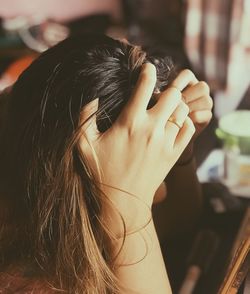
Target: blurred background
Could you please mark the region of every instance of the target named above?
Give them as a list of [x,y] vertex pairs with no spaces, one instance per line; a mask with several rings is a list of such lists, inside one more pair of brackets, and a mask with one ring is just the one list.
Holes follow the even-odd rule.
[[[0,0],[0,90],[11,84],[25,67],[40,53],[70,35],[79,34],[86,31],[104,32],[114,37],[125,38],[131,42],[149,48],[159,54],[172,56],[178,68],[191,68],[201,80],[205,80],[210,86],[214,99],[214,113],[217,118],[237,108],[249,108],[250,62],[250,38],[248,32],[250,25],[250,1],[244,0],[104,0],[32,0],[14,0],[10,1]],[[216,143],[212,136],[201,149],[198,155],[198,163],[202,161],[209,151]]]
[[[208,128],[204,131],[196,143],[195,154],[199,168],[198,175],[203,183],[205,197],[207,201],[204,215],[199,224],[199,229],[207,227],[218,235],[220,240],[220,249],[217,253],[217,259],[220,263],[213,266],[197,287],[195,293],[217,293],[215,289],[225,271],[223,266],[228,258],[229,252],[249,204],[250,194],[250,120],[248,111],[243,123],[237,116],[233,121],[237,129],[245,129],[246,147],[243,155],[240,145],[235,144],[238,140],[237,133],[227,139],[217,132],[219,123],[222,118],[236,110],[250,111],[250,0],[83,0],[0,0],[0,91],[13,84],[23,70],[42,52],[70,35],[80,34],[84,32],[103,32],[113,37],[128,39],[131,43],[140,45],[159,55],[170,55],[179,69],[188,68],[192,69],[200,80],[204,80],[209,84],[214,102],[214,117]],[[171,282],[175,292],[179,288],[184,276],[187,256],[193,243],[193,236],[179,246],[174,243],[171,251],[171,241],[166,251],[166,256]],[[218,179],[225,176],[225,170],[221,172],[221,168],[225,168],[226,158],[235,170],[236,166],[242,171],[242,166],[237,163],[239,159],[244,162],[244,177],[248,179],[244,185],[244,193],[240,193],[238,189],[234,190],[225,181]],[[249,228],[246,233],[250,235]]]

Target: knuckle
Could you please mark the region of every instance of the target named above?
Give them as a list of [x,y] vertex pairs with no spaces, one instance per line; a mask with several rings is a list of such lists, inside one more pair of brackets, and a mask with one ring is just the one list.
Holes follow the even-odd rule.
[[181,92],[175,87],[170,87],[169,86],[168,91],[169,96],[171,96],[177,100],[178,101],[180,101],[182,97]]
[[207,121],[209,122],[212,118],[213,114],[212,116],[212,112],[211,111],[208,115]]
[[202,122],[201,121],[201,118],[198,112],[194,112],[192,115],[193,122],[194,121],[198,123]]
[[156,72],[156,68],[154,64],[149,62],[147,62],[143,64],[143,71],[151,71]]
[[174,87],[170,87],[161,95],[161,99],[165,99],[163,100],[168,101],[177,105],[179,105],[180,102],[182,98],[181,92],[177,89]]
[[185,69],[181,72],[184,74],[192,78],[196,77],[195,76],[193,72],[189,69]]
[[156,128],[152,128],[152,129],[149,133],[147,138],[148,144],[148,145],[157,143],[157,146],[160,146],[162,141],[163,136],[162,132],[163,131],[159,129],[161,128],[154,127]]
[[156,68],[153,64],[149,63],[146,63],[143,68],[142,72],[141,73],[141,80],[142,80],[148,83],[155,83],[156,81]]
[[151,85],[151,84],[155,84],[156,82],[156,76],[155,76],[151,73],[143,73],[141,79],[143,83]]
[[191,70],[186,68],[185,70],[184,68],[182,72],[188,75],[191,74],[193,74]]
[[188,114],[190,110],[189,107],[186,103],[182,102],[183,111],[187,114]]
[[208,106],[211,110],[213,107],[213,100],[209,95],[208,104]]
[[199,85],[202,90],[203,91],[208,94],[210,93],[210,89],[208,84],[204,81],[200,81],[199,84]]
[[126,128],[127,132],[129,138],[133,138],[133,137],[137,136],[139,129],[140,131],[141,125],[142,124],[139,118],[135,119],[131,118],[127,118],[127,119],[123,121],[123,126],[125,130]]
[[190,134],[194,134],[196,130],[193,122],[189,117],[187,117],[185,122],[187,127],[188,132],[190,132]]

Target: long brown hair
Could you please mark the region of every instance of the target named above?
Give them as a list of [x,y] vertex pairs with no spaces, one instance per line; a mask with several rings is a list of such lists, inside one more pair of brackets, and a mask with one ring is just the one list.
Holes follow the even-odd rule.
[[0,137],[0,203],[5,203],[0,222],[0,266],[2,270],[11,264],[18,263],[31,263],[33,267],[38,270],[37,274],[43,276],[55,287],[68,293],[119,293],[119,285],[112,271],[113,265],[108,253],[107,241],[109,237],[109,233],[100,221],[103,195],[88,162],[80,150],[79,141],[82,134],[81,110],[95,98],[99,97],[99,108],[96,114],[98,128],[102,132],[109,128],[131,95],[139,74],[141,65],[148,61],[155,63],[158,71],[158,81],[156,87],[161,88],[167,85],[173,67],[168,58],[163,61],[149,57],[139,48],[102,35],[86,35],[68,39],[42,54],[19,78],[8,97],[7,113],[4,120]]

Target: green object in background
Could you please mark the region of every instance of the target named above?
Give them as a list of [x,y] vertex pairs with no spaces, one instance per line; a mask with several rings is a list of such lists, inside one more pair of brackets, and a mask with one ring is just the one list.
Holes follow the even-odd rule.
[[230,113],[222,117],[219,121],[219,126],[215,132],[218,138],[223,141],[224,147],[227,149],[233,149],[238,148],[241,154],[246,155],[250,155],[250,111],[246,110],[239,110]]

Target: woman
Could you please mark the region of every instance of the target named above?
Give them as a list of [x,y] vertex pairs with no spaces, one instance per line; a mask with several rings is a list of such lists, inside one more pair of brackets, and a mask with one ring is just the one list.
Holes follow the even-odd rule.
[[0,241],[1,263],[0,288],[3,294],[10,290],[16,293],[52,293],[59,291],[70,293],[152,293],[171,293],[170,287],[151,214],[153,200],[158,188],[157,198],[161,198],[159,187],[178,159],[186,166],[191,162],[189,148],[183,153],[195,132],[194,124],[205,125],[211,117],[211,103],[207,85],[199,83],[190,71],[185,71],[173,78],[173,67],[169,59],[161,60],[149,57],[140,48],[100,35],[87,35],[66,40],[43,54],[24,72],[14,86],[9,96],[0,140],[0,173],[1,219]]

